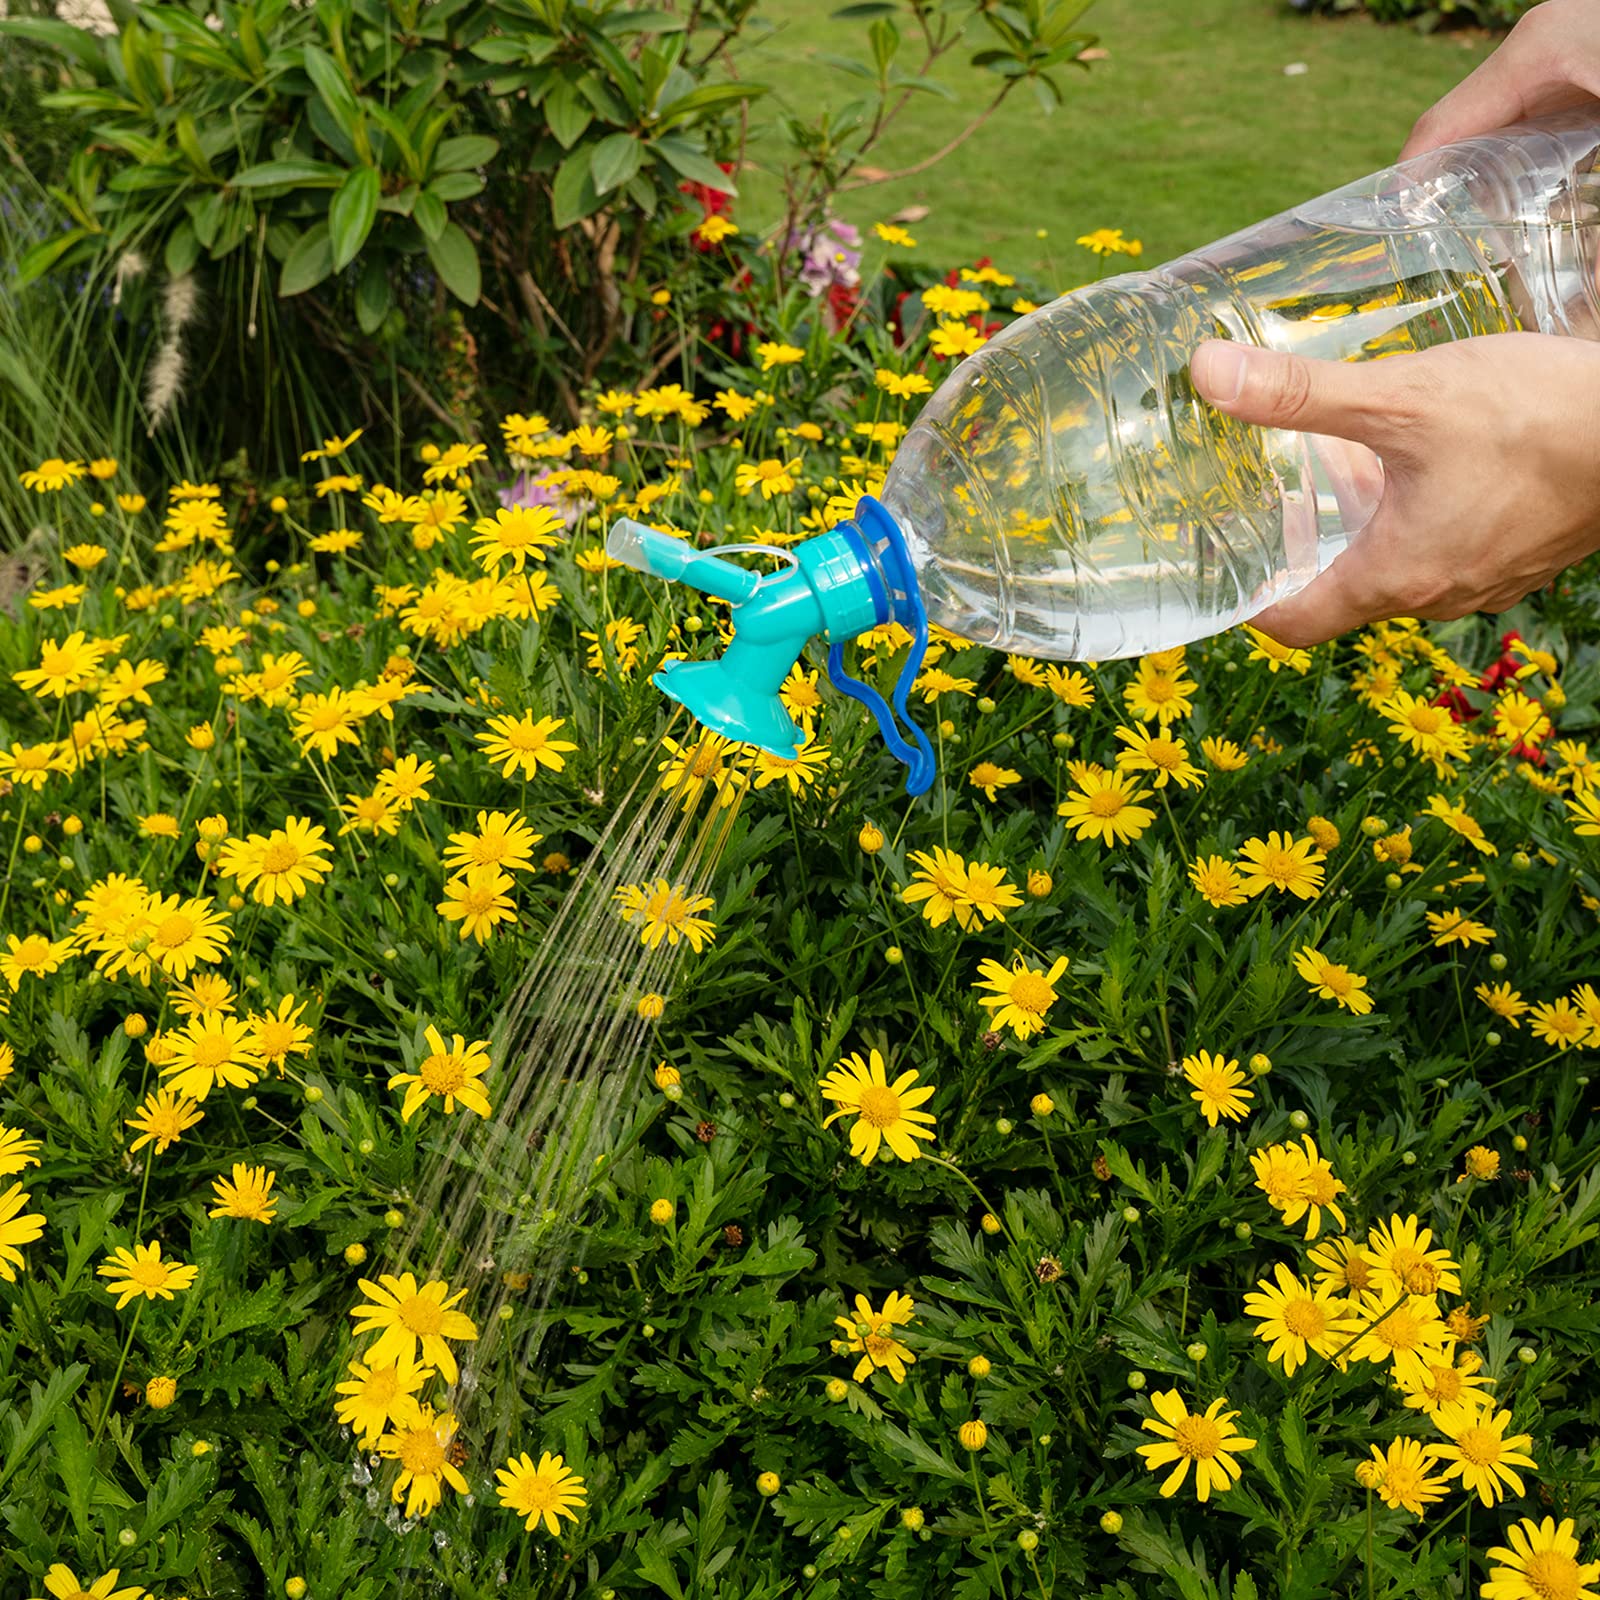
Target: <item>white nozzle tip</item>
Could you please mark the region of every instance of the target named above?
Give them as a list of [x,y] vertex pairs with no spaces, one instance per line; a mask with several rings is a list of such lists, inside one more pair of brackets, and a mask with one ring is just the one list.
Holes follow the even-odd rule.
[[609,530],[606,542],[606,552],[611,558],[639,571],[647,572],[651,570],[644,546],[643,534],[648,531],[635,521],[624,518],[616,521]]

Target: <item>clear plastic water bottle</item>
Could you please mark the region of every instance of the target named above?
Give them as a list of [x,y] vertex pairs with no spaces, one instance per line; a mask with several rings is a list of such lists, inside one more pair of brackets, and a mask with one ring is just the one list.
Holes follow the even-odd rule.
[[[1474,336],[1522,330],[1600,338],[1600,121],[1593,113],[1540,120],[1456,144],[1378,173],[1154,270],[1117,276],[1076,291],[1018,320],[950,374],[902,441],[879,499],[863,498],[852,520],[777,555],[788,568],[764,575],[625,520],[613,528],[607,548],[627,564],[717,595],[733,604],[734,640],[721,661],[671,662],[653,680],[710,727],[781,754],[802,740],[777,691],[809,637],[828,637],[830,680],[873,711],[915,794],[932,782],[933,754],[906,702],[932,623],[995,649],[1058,659],[1114,659],[1187,643],[1245,620],[1309,583],[1373,514],[1382,490],[1382,462],[1359,443],[1245,424],[1206,405],[1190,384],[1189,359],[1202,341],[1221,337],[1326,360],[1369,361]],[[860,631],[892,621],[914,639],[891,699],[848,675],[842,649]]]
[[1600,122],[1592,113],[1521,125],[1399,164],[1153,270],[1119,275],[1078,290],[1014,323],[958,368],[932,398],[899,448],[880,498],[903,529],[929,618],[961,636],[1002,649],[1065,660],[1123,657],[1192,641],[1244,620],[1303,586],[1330,562],[1375,508],[1382,467],[1360,446],[1241,423],[1206,406],[1191,386],[1187,363],[1198,343],[1215,336],[1327,360],[1364,361],[1477,335],[1522,329],[1600,338],[1596,268],[1600,250]]

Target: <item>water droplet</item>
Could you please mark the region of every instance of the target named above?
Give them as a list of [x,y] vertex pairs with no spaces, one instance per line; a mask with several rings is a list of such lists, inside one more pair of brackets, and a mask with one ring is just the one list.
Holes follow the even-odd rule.
[[446,1548],[449,1542],[447,1535],[441,1530],[435,1530],[433,1537],[433,1542],[437,1550],[442,1550]]
[[351,1479],[356,1485],[363,1486],[370,1484],[372,1480],[372,1472],[361,1458],[357,1455],[352,1468]]

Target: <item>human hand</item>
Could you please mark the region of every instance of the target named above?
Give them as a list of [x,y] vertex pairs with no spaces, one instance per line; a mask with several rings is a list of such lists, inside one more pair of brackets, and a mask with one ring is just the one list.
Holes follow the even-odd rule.
[[1523,16],[1500,46],[1479,67],[1419,118],[1402,150],[1402,160],[1420,155],[1456,140],[1475,136],[1523,119],[1600,101],[1600,0],[1544,0]]
[[1439,620],[1507,608],[1600,545],[1600,343],[1537,334],[1513,333],[1472,338],[1367,364],[1314,360],[1223,341],[1202,343],[1190,362],[1194,386],[1213,406],[1243,421],[1353,442],[1343,453],[1352,478],[1366,459],[1373,488],[1380,477],[1369,451],[1381,462],[1382,491],[1375,510],[1341,554],[1305,588],[1250,620],[1287,646],[1308,647],[1374,621],[1401,615]]

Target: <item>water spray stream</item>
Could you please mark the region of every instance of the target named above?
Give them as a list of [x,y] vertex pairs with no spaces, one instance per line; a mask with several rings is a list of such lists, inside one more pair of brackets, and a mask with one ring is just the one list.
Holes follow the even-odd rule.
[[660,1106],[638,1097],[639,1068],[651,1050],[652,1022],[639,1014],[638,999],[650,992],[666,993],[682,950],[668,938],[646,944],[639,920],[624,921],[616,892],[625,884],[664,880],[690,896],[704,895],[732,832],[747,782],[726,778],[721,740],[697,729],[685,749],[682,787],[666,793],[648,768],[624,794],[558,908],[532,963],[508,1004],[499,1030],[498,1068],[489,1081],[495,1114],[487,1121],[459,1113],[448,1137],[424,1157],[428,1167],[414,1199],[411,1227],[400,1237],[384,1270],[412,1272],[469,1291],[460,1305],[478,1327],[478,1339],[456,1349],[461,1375],[440,1404],[458,1417],[471,1444],[477,1503],[493,1505],[493,1468],[514,1451],[539,1448],[536,1417],[528,1417],[523,1384],[553,1326],[549,1304],[563,1275],[584,1265],[584,1207],[611,1170],[606,1156],[641,1134]]

